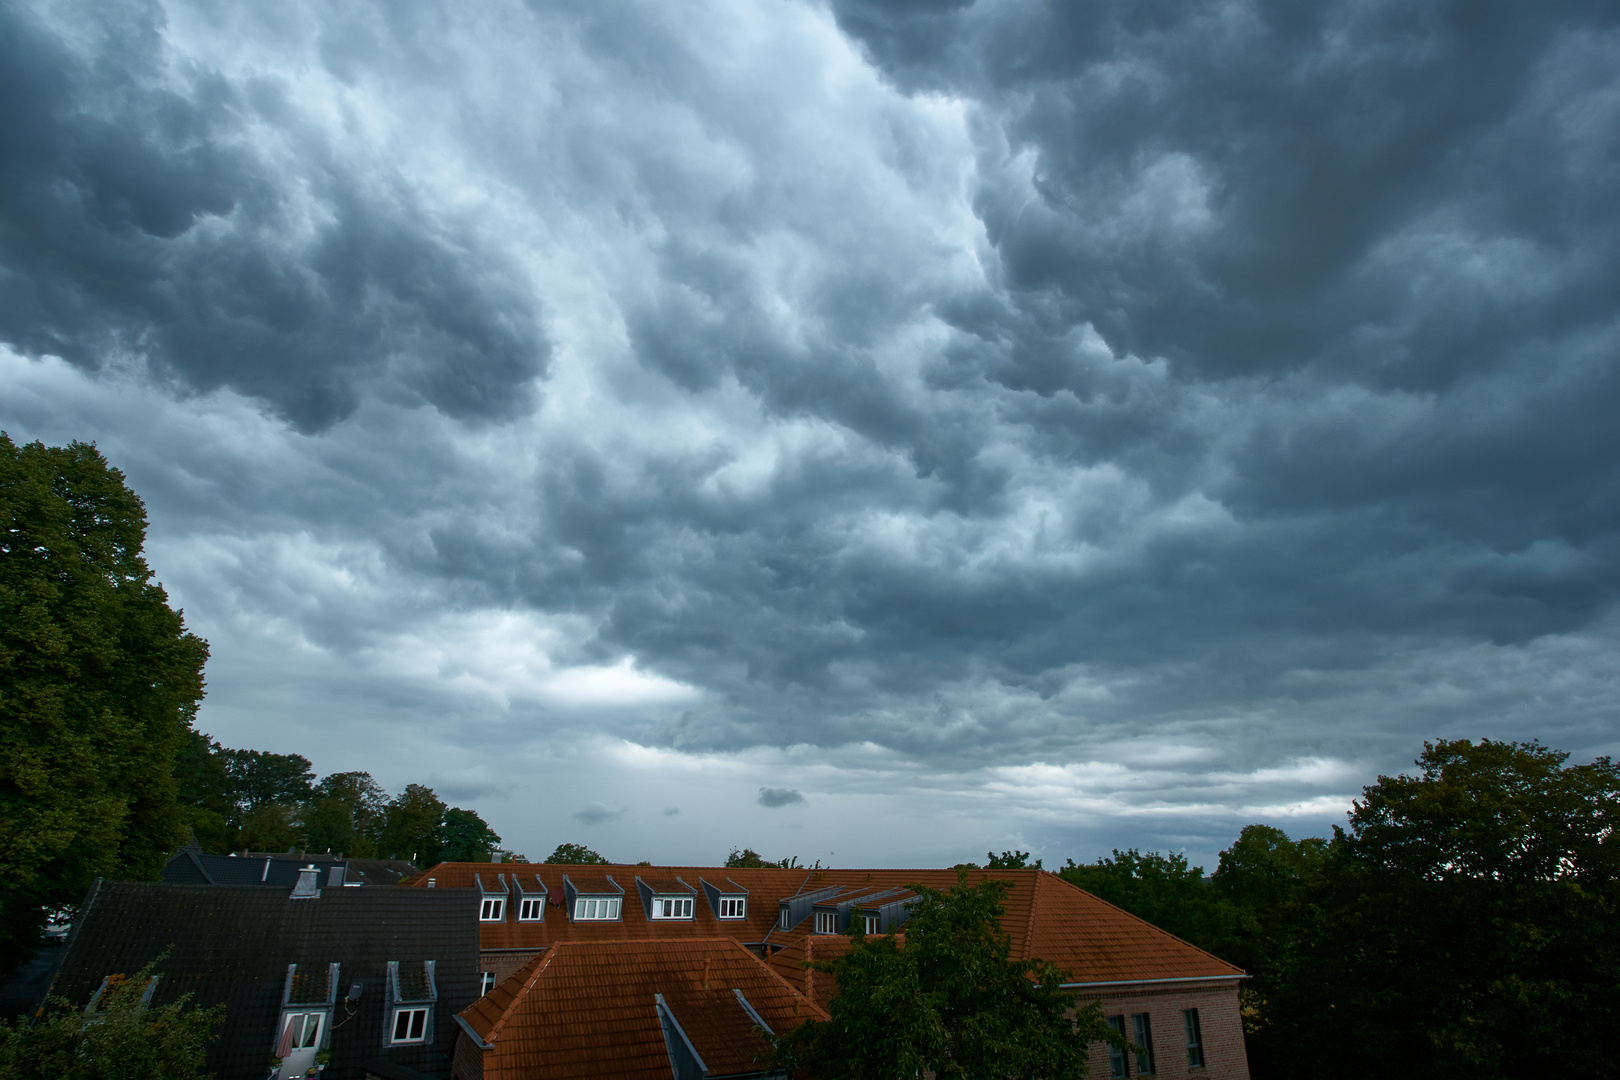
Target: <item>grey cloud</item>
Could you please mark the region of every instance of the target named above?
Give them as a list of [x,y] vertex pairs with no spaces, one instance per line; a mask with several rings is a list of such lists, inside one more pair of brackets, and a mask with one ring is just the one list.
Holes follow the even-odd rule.
[[599,825],[617,820],[626,813],[626,807],[611,807],[598,802],[593,802],[574,812],[571,816],[576,820],[586,825]]
[[798,791],[793,789],[760,787],[756,802],[761,806],[772,809],[780,808],[785,806],[806,803],[805,797]]
[[[119,14],[129,25],[97,42],[92,56],[77,56],[45,26],[12,9],[5,12],[0,163],[0,339],[31,354],[53,353],[92,369],[119,355],[133,355],[186,388],[207,391],[224,385],[262,399],[306,430],[320,430],[352,412],[372,381],[459,418],[509,418],[532,406],[531,381],[545,370],[549,352],[535,301],[515,287],[516,269],[463,228],[388,180],[354,175],[292,105],[288,88],[268,78],[247,85],[174,61],[162,48],[163,19],[156,10],[132,4]],[[286,139],[298,164],[288,167],[256,147],[252,129],[262,124]],[[97,25],[110,14],[99,7],[95,15],[54,14]]]
[[681,811],[678,806],[670,806],[663,809],[662,814],[667,817],[679,815]]

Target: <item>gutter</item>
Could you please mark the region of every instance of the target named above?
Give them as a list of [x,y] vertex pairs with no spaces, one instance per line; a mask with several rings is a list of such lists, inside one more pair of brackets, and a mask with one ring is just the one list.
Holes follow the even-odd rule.
[[491,1050],[495,1045],[491,1042],[486,1042],[476,1031],[461,1015],[457,1014],[454,1018],[461,1028],[481,1050]]
[[1059,984],[1059,989],[1075,989],[1160,984],[1220,981],[1235,981],[1253,977],[1245,972],[1231,975],[1145,979],[1063,983]]

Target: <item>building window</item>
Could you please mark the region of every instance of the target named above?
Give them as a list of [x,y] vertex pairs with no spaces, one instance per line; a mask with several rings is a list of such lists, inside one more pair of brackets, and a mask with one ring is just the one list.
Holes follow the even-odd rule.
[[425,1007],[401,1008],[395,1011],[391,1042],[396,1043],[417,1043],[425,1041],[426,1023],[429,1009]]
[[1184,1025],[1186,1035],[1188,1068],[1202,1067],[1206,1064],[1202,1043],[1198,1009],[1183,1010]]
[[[1109,1047],[1110,1067],[1110,1076],[1116,1078],[1129,1077],[1127,1053],[1123,1047],[1111,1043]],[[1108,1026],[1121,1036],[1124,1037],[1124,1015],[1113,1015],[1105,1018]]]
[[719,919],[741,919],[746,917],[746,897],[721,897],[719,904]]
[[493,989],[496,984],[496,973],[492,972],[482,972],[482,982],[481,995],[486,995]]
[[616,898],[588,899],[579,897],[575,904],[574,919],[578,921],[595,920],[618,920],[620,911],[620,900]]
[[503,921],[504,909],[504,898],[494,897],[485,897],[482,901],[480,920],[490,922]]
[[1132,1040],[1140,1050],[1136,1055],[1136,1064],[1138,1073],[1144,1075],[1154,1074],[1156,1070],[1153,1056],[1150,1014],[1146,1013],[1132,1014]]
[[288,1014],[283,1043],[289,1051],[299,1049],[317,1047],[323,1014],[318,1012]]
[[656,919],[691,919],[693,915],[693,899],[677,897],[654,897],[651,906],[651,918]]
[[519,921],[541,921],[544,917],[544,898],[525,898],[520,899],[519,916]]
[[831,934],[836,933],[836,912],[824,911],[816,911],[815,916],[815,933],[820,934]]
[[880,921],[880,916],[873,914],[863,914],[864,924],[864,933],[869,936],[877,935],[879,933]]
[[790,929],[790,918],[789,909],[784,905],[780,910],[778,925],[780,929],[785,930]]

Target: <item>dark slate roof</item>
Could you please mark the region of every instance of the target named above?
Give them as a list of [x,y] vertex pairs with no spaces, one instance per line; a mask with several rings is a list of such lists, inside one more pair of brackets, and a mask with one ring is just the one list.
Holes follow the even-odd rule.
[[[339,962],[337,1020],[331,1029],[331,1063],[324,1080],[360,1080],[365,1062],[382,1061],[448,1078],[456,1028],[454,1014],[477,999],[480,990],[477,897],[471,890],[359,889],[324,888],[318,899],[291,900],[285,888],[98,881],[82,906],[55,980],[54,991],[82,1008],[107,974],[135,972],[167,950],[153,1004],[164,1004],[188,993],[196,1005],[226,1004],[227,1014],[221,1037],[211,1045],[207,1067],[224,1080],[262,1080],[275,1035],[289,964],[299,964],[298,972],[324,981],[328,963]],[[392,960],[420,971],[425,960],[434,960],[438,1000],[433,1019],[433,1043],[388,1049],[384,1027],[389,995],[387,964]],[[356,981],[364,987],[353,1017],[343,1020],[343,998]]]
[[162,875],[164,881],[175,883],[244,886],[271,885],[287,891],[297,881],[299,870],[314,861],[321,869],[320,881],[324,884],[330,867],[335,864],[329,861],[301,860],[292,856],[247,856],[203,854],[192,849],[182,849],[168,861]]

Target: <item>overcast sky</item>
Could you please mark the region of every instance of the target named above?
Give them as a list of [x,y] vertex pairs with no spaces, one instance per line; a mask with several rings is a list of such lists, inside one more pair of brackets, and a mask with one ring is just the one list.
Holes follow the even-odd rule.
[[733,845],[849,865],[943,865],[1009,847],[1088,862],[1115,846],[1183,850],[1206,868],[1247,822],[1321,835],[1377,775],[1407,768],[1426,738],[1538,739],[1584,759],[1620,748],[1620,8],[1606,3],[954,0],[214,3],[0,3],[0,424],[15,440],[94,441],[148,503],[150,564],[212,652],[200,726],[227,745],[306,754],[320,772],[366,768],[393,791],[414,780],[485,816],[512,848],[538,859],[567,839],[622,861],[719,862]]

